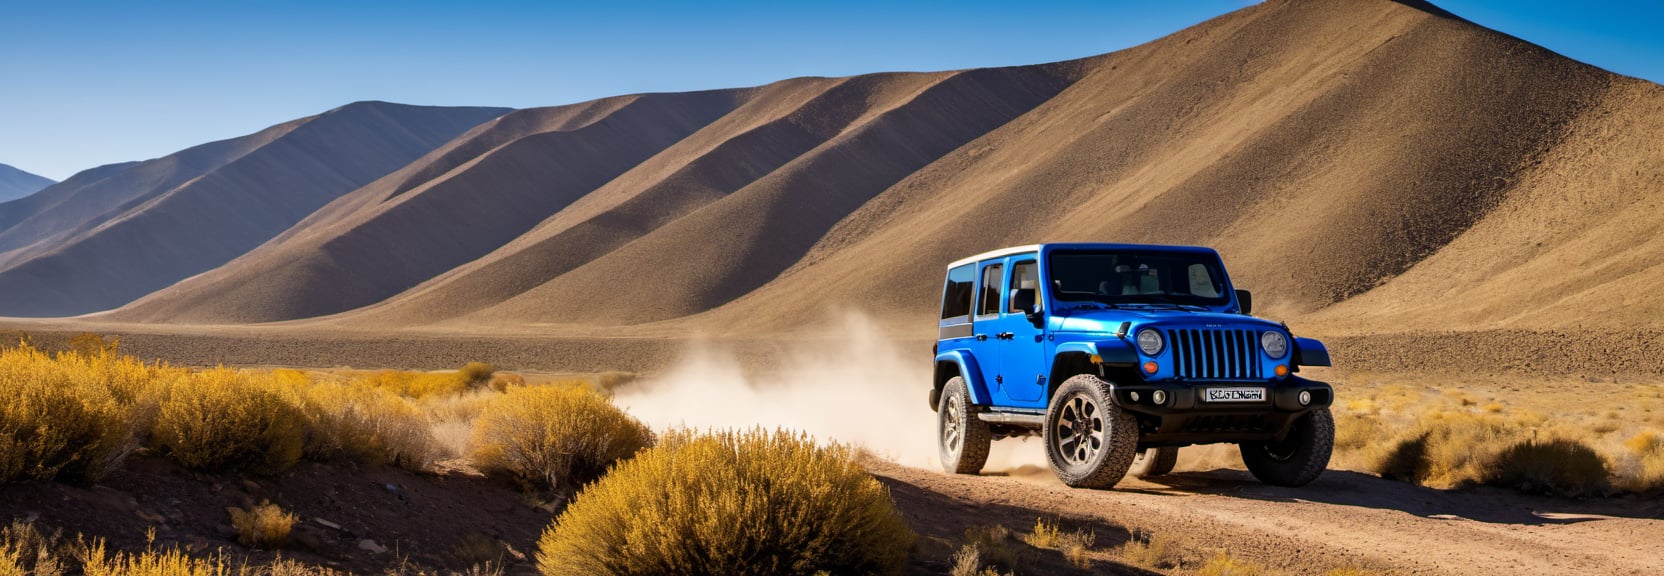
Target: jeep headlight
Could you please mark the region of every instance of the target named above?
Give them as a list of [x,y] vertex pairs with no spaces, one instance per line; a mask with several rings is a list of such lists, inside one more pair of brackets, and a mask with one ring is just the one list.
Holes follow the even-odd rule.
[[1261,341],[1262,347],[1269,356],[1275,359],[1283,358],[1288,353],[1288,344],[1287,339],[1281,332],[1275,331],[1267,331],[1262,334]]
[[1164,344],[1164,340],[1158,331],[1154,329],[1145,329],[1138,332],[1136,338],[1139,349],[1145,354],[1149,356],[1154,356],[1158,354],[1163,350]]

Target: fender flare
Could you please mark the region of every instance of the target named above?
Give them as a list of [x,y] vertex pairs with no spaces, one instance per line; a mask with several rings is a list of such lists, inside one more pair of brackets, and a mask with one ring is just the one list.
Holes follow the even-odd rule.
[[[946,381],[955,375],[961,377],[965,382],[972,399],[972,403],[976,405],[987,405],[991,403],[991,396],[985,386],[979,366],[974,356],[968,350],[950,350],[936,354],[935,360],[937,367],[934,388],[933,397],[939,394]],[[940,367],[944,363],[952,364],[957,367],[957,374],[944,375]]]
[[1294,348],[1291,363],[1297,366],[1314,366],[1325,367],[1332,366],[1331,357],[1326,347],[1321,341],[1311,338],[1295,337],[1294,342]]

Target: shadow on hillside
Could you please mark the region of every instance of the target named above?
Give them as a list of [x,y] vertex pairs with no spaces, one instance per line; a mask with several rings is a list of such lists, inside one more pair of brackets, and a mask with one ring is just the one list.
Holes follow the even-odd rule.
[[1032,530],[1039,517],[1053,518],[1055,514],[1012,505],[963,501],[886,475],[875,475],[890,491],[893,499],[905,520],[919,536],[918,546],[911,558],[908,574],[947,574],[953,569],[953,555],[966,540],[966,530],[994,525],[1005,526],[1012,534],[1004,543],[1020,567],[1017,574],[1095,574],[1154,575],[1158,573],[1106,560],[1102,558],[1129,540],[1132,535],[1123,527],[1100,521],[1059,519],[1060,528],[1065,532],[1086,529],[1095,535],[1093,549],[1099,553],[1090,569],[1079,569],[1070,564],[1059,551],[1032,547],[1017,537]]
[[1656,519],[1664,516],[1664,503],[1635,497],[1573,499],[1531,495],[1505,489],[1485,487],[1450,490],[1433,489],[1353,471],[1329,470],[1311,484],[1300,488],[1275,487],[1260,483],[1244,470],[1215,469],[1208,471],[1180,472],[1167,476],[1142,480],[1167,488],[1162,490],[1134,490],[1147,493],[1174,491],[1211,494],[1248,499],[1283,502],[1308,502],[1399,511],[1426,518],[1475,521],[1497,524],[1532,525],[1568,524],[1614,518]]

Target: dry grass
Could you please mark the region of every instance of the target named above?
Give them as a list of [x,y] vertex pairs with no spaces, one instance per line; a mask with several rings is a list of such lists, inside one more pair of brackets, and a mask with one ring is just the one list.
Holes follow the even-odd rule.
[[1196,576],[1257,576],[1266,572],[1263,568],[1251,562],[1231,556],[1228,552],[1221,550],[1211,555],[1201,567],[1195,572]]
[[424,470],[438,460],[463,456],[472,423],[497,394],[486,383],[497,376],[488,365],[473,363],[456,372],[424,373],[383,371],[334,373],[291,370],[188,369],[141,361],[119,353],[117,343],[90,334],[72,338],[71,350],[50,355],[24,342],[0,349],[0,483],[37,480],[94,481],[120,466],[123,460],[141,446],[149,446],[191,468],[201,470],[247,470],[268,473],[280,472],[301,458],[321,461],[346,460]]
[[652,443],[654,435],[646,426],[613,405],[608,398],[589,388],[577,386],[535,386],[513,388],[487,402],[474,425],[471,437],[469,457],[480,470],[516,478],[530,487],[561,490],[574,490],[605,473],[615,462],[631,456]]
[[1016,552],[1007,544],[1012,534],[1009,529],[1001,525],[985,525],[968,528],[965,532],[965,544],[975,549],[978,553],[979,560],[986,564],[986,569],[997,572],[996,568],[1015,569],[1018,564]]
[[904,567],[914,538],[892,503],[887,489],[858,465],[849,449],[838,445],[821,446],[805,435],[754,430],[745,432],[671,433],[657,446],[623,462],[601,480],[586,487],[548,529],[539,543],[538,564],[544,575],[673,573],[677,574],[896,574]]
[[[1430,389],[1393,381],[1401,377],[1360,375],[1342,381],[1342,400],[1337,406],[1336,465],[1439,488],[1491,485],[1562,495],[1599,495],[1623,492],[1651,492],[1664,489],[1664,450],[1651,449],[1653,438],[1664,440],[1652,415],[1664,410],[1664,398],[1656,393],[1657,386],[1583,382],[1537,383],[1477,380],[1458,389]],[[1631,387],[1633,394],[1612,394]]]
[[1174,539],[1168,534],[1157,534],[1141,533],[1135,535],[1124,544],[1120,550],[1121,559],[1131,565],[1152,570],[1168,569],[1177,565],[1179,549]]
[[1035,526],[1031,532],[1021,537],[1023,541],[1033,547],[1051,549],[1058,547],[1061,532],[1058,523],[1055,519],[1051,520],[1042,517],[1037,519]]
[[292,527],[299,520],[296,516],[284,511],[277,505],[268,502],[264,502],[247,510],[236,507],[228,508],[232,524],[238,535],[238,542],[251,548],[274,549],[283,547],[287,542]]
[[1059,550],[1070,564],[1081,569],[1088,569],[1092,566],[1091,554],[1092,548],[1096,541],[1096,534],[1088,530],[1082,529],[1063,534],[1059,540]]

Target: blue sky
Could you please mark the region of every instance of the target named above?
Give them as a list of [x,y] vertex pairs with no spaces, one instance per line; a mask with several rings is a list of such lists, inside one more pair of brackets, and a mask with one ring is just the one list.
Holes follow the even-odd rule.
[[[838,2],[591,2],[250,0],[110,2],[0,0],[0,162],[58,179],[98,164],[158,157],[195,144],[244,134],[361,99],[423,104],[527,107],[562,104],[615,94],[756,85],[799,75],[833,76],[892,70],[931,70],[1046,62],[1092,55],[1135,45],[1253,3],[1249,0],[995,2],[983,0],[915,2],[846,1]],[[1459,15],[1619,73],[1664,82],[1664,2],[1558,2],[1527,0],[1442,0],[1435,3]]]

